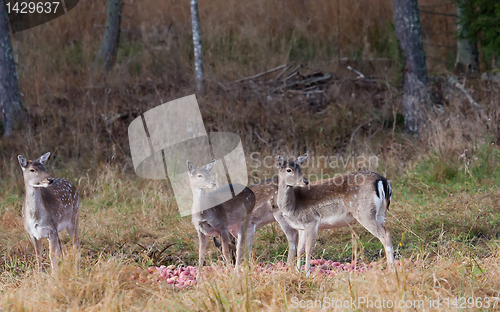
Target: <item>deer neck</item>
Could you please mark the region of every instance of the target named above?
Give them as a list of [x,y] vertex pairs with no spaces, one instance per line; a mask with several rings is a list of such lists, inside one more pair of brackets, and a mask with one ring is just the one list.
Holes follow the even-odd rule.
[[25,184],[26,190],[25,205],[25,209],[28,214],[34,216],[35,211],[40,209],[40,207],[42,204],[42,197],[41,192],[39,187],[35,187],[27,184]]
[[195,188],[193,191],[193,197],[192,214],[198,214],[202,213],[205,209],[207,205],[207,194],[205,190],[203,189]]
[[278,190],[277,202],[279,209],[283,211],[285,213],[289,213],[294,211],[296,202],[295,194],[293,186],[286,185],[283,181],[285,179],[280,179]]

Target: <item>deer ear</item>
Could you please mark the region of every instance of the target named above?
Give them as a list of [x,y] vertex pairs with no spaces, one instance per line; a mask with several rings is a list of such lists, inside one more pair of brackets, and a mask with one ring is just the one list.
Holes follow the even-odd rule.
[[50,155],[50,152],[47,152],[47,153],[41,156],[37,161],[41,163],[43,165],[45,164]]
[[211,163],[210,161],[210,163],[206,165],[206,170],[210,172],[213,168],[214,165],[216,161],[216,159],[213,159]]
[[195,167],[188,159],[187,161],[186,164],[187,162],[188,172],[191,177],[192,176],[194,172],[195,168]]
[[278,169],[282,169],[284,166],[284,160],[282,156],[280,155],[279,154],[276,158],[276,165]]
[[18,155],[18,161],[23,171],[24,171],[26,166],[27,166],[27,160],[23,157],[24,156]]
[[299,156],[297,160],[297,162],[299,165],[303,165],[301,164],[307,159],[308,155],[306,152],[303,156]]

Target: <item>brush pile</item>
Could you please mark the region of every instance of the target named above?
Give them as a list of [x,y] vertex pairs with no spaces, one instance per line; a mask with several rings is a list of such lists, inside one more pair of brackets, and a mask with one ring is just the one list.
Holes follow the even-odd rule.
[[[271,100],[275,97],[305,95],[307,99],[316,100],[323,98],[329,82],[332,78],[332,74],[319,71],[314,71],[307,74],[301,74],[299,70],[302,69],[300,65],[293,67],[285,64],[258,74],[251,76],[242,78],[226,84],[219,83],[219,86],[225,91],[237,89],[241,92],[242,88],[245,92],[266,96],[267,100]],[[273,78],[269,78],[270,74],[277,73],[279,73]]]

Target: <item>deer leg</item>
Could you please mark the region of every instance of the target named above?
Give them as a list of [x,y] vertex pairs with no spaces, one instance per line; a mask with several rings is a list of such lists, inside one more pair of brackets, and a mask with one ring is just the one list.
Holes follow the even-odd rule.
[[383,228],[385,232],[385,244],[383,243],[385,248],[387,260],[390,265],[394,264],[394,252],[391,234],[390,233],[385,226]]
[[316,224],[313,224],[315,225],[305,229],[304,232],[306,232],[305,243],[306,263],[305,265],[306,275],[308,278],[310,275],[310,265],[312,249],[316,241],[317,233],[317,228]]
[[287,238],[289,247],[287,262],[287,265],[291,265],[293,260],[294,255],[297,253],[297,247],[298,235],[299,237],[298,231],[294,229],[287,225],[286,228],[283,228],[285,234]]
[[385,226],[385,220],[383,220],[384,225],[378,222],[375,216],[371,215],[366,217],[360,216],[358,222],[364,226],[368,231],[380,240],[384,247],[388,264],[394,264],[394,253],[391,235]]
[[69,235],[72,242],[73,247],[75,254],[75,258],[77,266],[80,260],[80,251],[79,253],[80,245],[80,240],[78,236],[78,225],[77,221],[75,222],[72,221],[67,227],[66,229]]
[[251,252],[254,240],[256,225],[254,224],[249,224],[246,230],[246,237],[247,247],[246,258],[248,262],[251,256]]
[[78,212],[72,219],[71,223],[66,228],[69,235],[71,239],[72,243],[74,249],[79,249],[80,247],[80,240],[78,234]]
[[298,231],[293,228],[285,221],[281,215],[275,215],[275,218],[280,225],[280,226],[285,234],[286,235],[289,246],[288,254],[287,263],[288,266],[292,265],[293,259],[293,258],[297,253],[297,246],[298,238],[299,236]]
[[204,264],[204,260],[206,251],[207,243],[207,236],[200,231],[198,231],[199,245],[199,258],[198,265],[197,278],[196,278],[198,282],[201,280],[201,276],[202,270]]
[[231,261],[229,249],[230,238],[229,235],[230,235],[228,230],[222,230],[221,232],[222,248],[222,252],[224,260],[227,266],[230,267],[231,265]]
[[75,228],[72,223],[67,227],[67,231],[70,237],[72,244],[72,245],[75,250],[79,250],[80,248],[80,240],[77,231],[77,225]]
[[237,243],[237,250],[236,265],[235,267],[237,271],[241,265],[243,254],[243,249],[245,249],[245,239],[246,231],[245,233],[246,228],[246,224],[242,223],[238,232]]
[[37,269],[40,273],[42,270],[42,266],[41,268],[42,261],[41,252],[42,248],[42,244],[41,240],[37,239],[33,236],[30,235],[30,238],[35,249],[36,260],[37,264]]
[[305,247],[306,231],[304,230],[298,230],[298,239],[297,258],[297,268],[300,272],[301,268],[302,256],[303,255],[305,251]]
[[53,274],[54,272],[58,267],[60,256],[61,258],[61,247],[59,239],[57,230],[52,230],[49,234],[49,247],[50,251],[49,255],[51,262],[51,266]]

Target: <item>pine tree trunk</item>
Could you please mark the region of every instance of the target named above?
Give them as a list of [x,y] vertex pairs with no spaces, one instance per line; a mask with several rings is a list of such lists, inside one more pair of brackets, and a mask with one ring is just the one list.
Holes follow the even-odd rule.
[[1,120],[3,127],[3,133],[4,137],[9,135],[15,130],[20,128],[23,122],[26,122],[26,111],[20,99],[18,80],[18,78],[15,66],[12,46],[10,38],[9,25],[7,12],[3,1],[0,5],[0,106]]
[[402,102],[405,128],[406,133],[418,134],[425,125],[427,117],[425,111],[429,109],[431,103],[427,85],[427,72],[425,58],[426,58],[423,46],[419,9],[417,0],[393,0],[395,27],[396,35],[399,41],[399,47],[404,52],[405,66],[403,81],[404,92]]
[[[479,54],[477,46],[477,43],[467,39],[457,39],[457,55],[456,59],[455,68],[460,71],[464,72],[468,74],[477,74],[479,70]],[[458,22],[464,14],[465,6],[469,0],[458,0],[457,6],[457,10]],[[462,33],[466,36],[470,29],[467,27],[463,27],[459,22],[457,25],[457,32]]]
[[111,69],[115,61],[119,42],[120,32],[121,16],[122,4],[122,0],[108,0],[107,13],[104,34],[100,49],[97,57],[98,61],[103,62],[105,70],[108,71]]
[[198,7],[198,0],[191,0],[191,7],[192,27],[193,35],[194,55],[195,69],[196,83],[198,94],[202,96],[205,94],[204,85],[204,79],[202,57],[202,52],[201,37],[199,20]]

